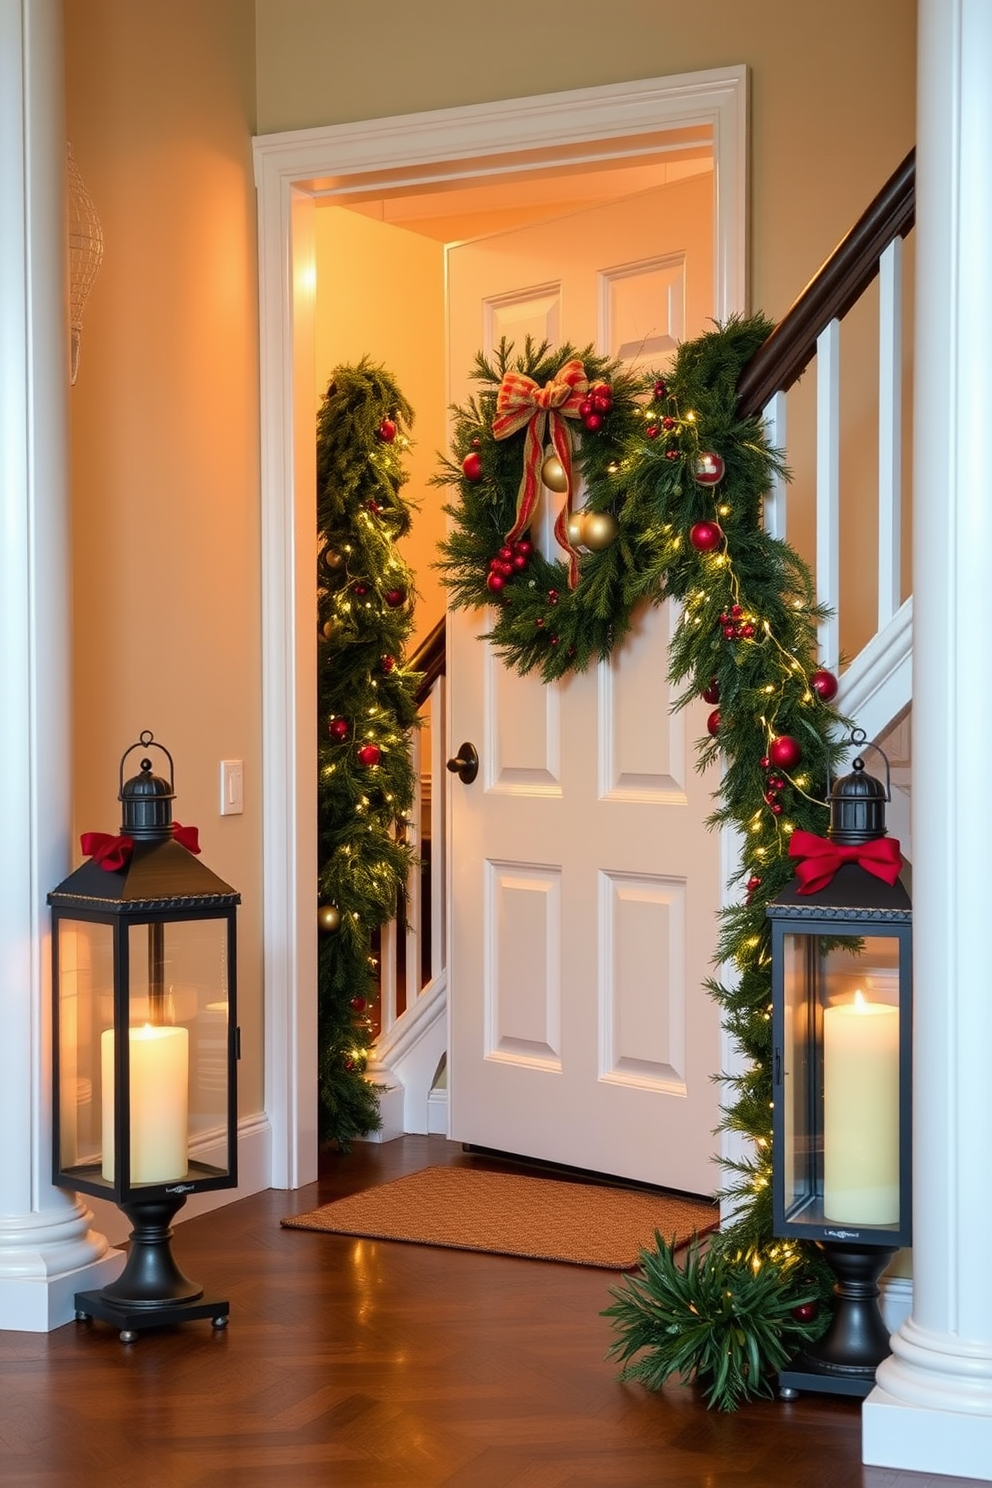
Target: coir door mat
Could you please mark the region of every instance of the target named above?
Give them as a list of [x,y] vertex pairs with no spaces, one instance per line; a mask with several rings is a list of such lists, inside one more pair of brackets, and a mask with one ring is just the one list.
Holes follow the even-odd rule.
[[620,1270],[634,1270],[642,1249],[653,1247],[656,1230],[666,1242],[679,1246],[716,1228],[719,1217],[716,1206],[705,1201],[611,1186],[456,1167],[431,1167],[281,1221],[286,1227],[523,1257]]

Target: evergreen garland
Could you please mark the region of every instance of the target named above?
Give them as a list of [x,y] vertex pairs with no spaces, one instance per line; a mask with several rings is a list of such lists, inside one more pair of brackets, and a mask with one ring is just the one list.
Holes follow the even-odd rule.
[[402,912],[411,854],[401,835],[413,799],[414,779],[406,733],[417,724],[416,675],[403,667],[403,653],[413,626],[414,579],[395,546],[411,525],[410,506],[399,493],[407,477],[401,461],[413,412],[389,373],[363,359],[359,364],[334,370],[317,418],[318,730],[318,923],[321,928],[318,977],[320,1137],[346,1148],[351,1138],[380,1128],[377,1093],[364,1077],[378,981],[373,953],[378,929]]
[[[768,1378],[798,1342],[823,1330],[832,1279],[812,1245],[773,1243],[771,1197],[771,935],[765,907],[793,876],[788,841],[797,828],[822,835],[827,823],[826,791],[843,752],[841,721],[831,705],[838,680],[816,663],[817,625],[824,617],[808,567],[791,547],[763,530],[761,501],[776,477],[787,473],[759,418],[741,418],[736,401],[740,372],[773,329],[766,318],[737,317],[679,348],[668,373],[640,385],[583,352],[592,376],[609,376],[616,391],[616,421],[581,442],[578,455],[591,507],[614,516],[618,536],[608,549],[582,557],[577,587],[566,594],[566,568],[535,555],[533,569],[511,579],[498,595],[490,639],[511,666],[552,680],[606,655],[625,637],[635,604],[675,599],[681,615],[669,649],[669,680],[681,690],[677,708],[703,697],[712,707],[696,766],[722,768],[709,825],[735,828],[740,835],[739,902],[723,910],[714,961],[724,972],[706,983],[748,1064],[741,1075],[726,1076],[721,1128],[747,1138],[746,1156],[725,1165],[734,1221],[680,1265],[662,1241],[641,1257],[642,1274],[614,1291],[615,1304],[606,1311],[622,1335],[610,1351],[624,1360],[624,1375],[656,1388],[673,1375],[699,1381],[710,1403],[728,1409],[768,1389]],[[477,359],[481,394],[456,415],[454,452],[437,481],[460,487],[441,564],[456,607],[494,604],[486,569],[511,524],[521,449],[490,435],[498,386],[511,361],[504,345],[493,363]],[[572,354],[529,345],[515,366],[543,384]],[[474,448],[481,456],[481,478],[467,478],[461,463]]]
[[622,1362],[621,1380],[635,1380],[649,1389],[660,1389],[673,1375],[700,1388],[709,1406],[729,1412],[752,1396],[772,1396],[771,1372],[785,1367],[801,1345],[822,1335],[827,1319],[818,1306],[822,1291],[805,1271],[800,1255],[783,1247],[766,1256],[720,1247],[703,1252],[698,1241],[692,1243],[681,1266],[673,1249],[656,1232],[654,1249],[641,1252],[641,1275],[627,1278],[624,1286],[610,1289],[615,1302],[603,1312],[621,1332],[608,1353]]

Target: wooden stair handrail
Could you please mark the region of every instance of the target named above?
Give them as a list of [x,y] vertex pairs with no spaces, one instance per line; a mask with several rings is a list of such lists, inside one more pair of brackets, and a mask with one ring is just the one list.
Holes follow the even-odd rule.
[[760,416],[775,393],[786,391],[795,383],[815,355],[818,335],[835,319],[843,319],[877,275],[880,257],[892,241],[909,233],[915,222],[915,150],[911,150],[870,205],[811,281],[743,370],[738,387],[738,412],[744,417]]
[[429,697],[435,681],[445,673],[446,661],[446,629],[445,616],[443,615],[420,644],[407,664],[407,670],[422,674],[414,696],[418,708],[422,707]]

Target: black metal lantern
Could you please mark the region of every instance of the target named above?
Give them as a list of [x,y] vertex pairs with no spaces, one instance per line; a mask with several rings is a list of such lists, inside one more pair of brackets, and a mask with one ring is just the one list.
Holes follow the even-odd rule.
[[[114,1201],[133,1225],[129,1255],[122,1276],[101,1290],[75,1295],[76,1318],[98,1317],[119,1327],[123,1341],[132,1342],[142,1329],[209,1316],[217,1328],[227,1324],[229,1302],[204,1300],[203,1289],[183,1275],[171,1253],[171,1222],[190,1194],[237,1186],[236,908],[240,895],[197,860],[196,831],[173,822],[174,774],[172,755],[145,730],[120,763],[121,835],[88,834],[82,840],[88,860],[48,895],[53,924],[54,1184]],[[125,762],[134,749],[158,748],[168,760],[169,778],[154,775],[150,758],[141,759],[139,774],[124,782]]]
[[[775,1235],[817,1241],[836,1276],[834,1316],[826,1336],[806,1348],[779,1377],[780,1391],[787,1399],[803,1388],[865,1397],[873,1386],[876,1367],[889,1352],[888,1334],[878,1308],[878,1278],[893,1253],[911,1239],[911,902],[902,877],[899,844],[886,836],[885,802],[891,798],[887,778],[885,786],[867,772],[860,756],[849,774],[832,784],[828,837],[794,832],[789,855],[797,859],[796,878],[767,906],[772,925],[773,1121],[773,1219]],[[851,740],[860,749],[867,737],[858,729]]]

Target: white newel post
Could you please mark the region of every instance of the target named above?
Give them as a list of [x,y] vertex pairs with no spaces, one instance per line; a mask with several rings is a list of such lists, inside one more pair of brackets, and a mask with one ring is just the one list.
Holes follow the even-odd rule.
[[4,718],[0,734],[0,814],[6,839],[0,861],[0,1328],[43,1331],[70,1320],[75,1289],[104,1285],[119,1272],[124,1258],[90,1227],[92,1216],[75,1197],[51,1185],[50,963],[46,894],[69,870],[71,731],[67,435],[69,378],[64,189],[65,147],[61,0],[0,0],[0,594],[0,686]]
[[992,985],[988,925],[988,844],[992,837],[992,789],[984,776],[992,727],[992,689],[988,685],[988,576],[992,539],[992,506],[982,468],[992,389],[992,148],[992,7],[987,0],[919,0],[914,559],[914,1218],[912,1315],[893,1336],[893,1353],[881,1366],[862,1418],[865,1463],[992,1481]]

